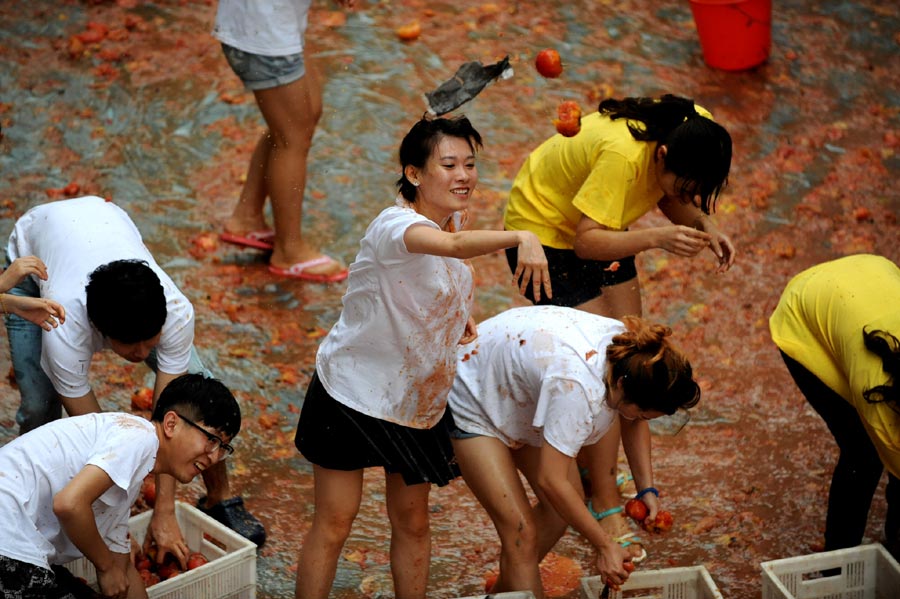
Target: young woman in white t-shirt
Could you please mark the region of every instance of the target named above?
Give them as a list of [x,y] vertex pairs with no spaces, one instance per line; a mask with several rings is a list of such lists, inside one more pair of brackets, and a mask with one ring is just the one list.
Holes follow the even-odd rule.
[[453,456],[445,402],[455,374],[457,345],[473,341],[477,334],[470,314],[473,298],[473,280],[466,259],[516,246],[520,257],[515,273],[520,292],[530,285],[533,293],[551,295],[546,258],[534,233],[490,230],[460,231],[460,221],[478,180],[475,155],[482,138],[465,117],[419,120],[404,138],[399,153],[402,170],[396,204],[382,211],[368,227],[350,271],[341,317],[321,344],[295,436],[297,447],[314,466],[316,514],[299,556],[296,598],[327,598],[335,575],[338,559],[361,502],[364,467],[383,467],[386,474],[386,504],[391,526],[391,565],[396,597],[425,598],[430,558],[428,499],[431,484],[445,485],[459,474]]
[[[659,511],[658,491],[653,487],[648,420],[689,408],[699,402],[700,392],[687,359],[670,342],[671,329],[630,316],[620,321],[556,305],[511,309],[479,324],[479,341],[459,350],[457,374],[448,400],[453,419],[452,442],[463,478],[492,518],[501,540],[500,572],[491,592],[530,590],[540,599],[543,595],[538,565],[570,525],[584,536],[597,551],[596,569],[609,584],[620,585],[629,577],[624,562],[633,560],[626,546],[640,541],[629,535],[612,539],[585,503],[575,459],[582,447],[599,441],[621,415],[623,444],[641,497],[649,509],[648,517],[653,521]],[[523,473],[539,501],[532,507],[518,472]]]

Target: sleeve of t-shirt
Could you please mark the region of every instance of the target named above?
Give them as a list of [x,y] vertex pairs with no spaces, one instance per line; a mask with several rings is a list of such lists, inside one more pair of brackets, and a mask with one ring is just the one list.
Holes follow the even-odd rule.
[[629,190],[633,188],[637,175],[636,169],[633,163],[617,152],[611,151],[603,151],[594,159],[590,173],[573,199],[573,205],[585,215],[602,225],[619,230],[625,227],[625,211],[629,197]]
[[407,250],[404,239],[406,231],[412,226],[428,226],[437,229],[437,224],[425,217],[411,210],[398,209],[382,221],[377,232],[376,244],[378,256],[384,264],[395,264],[409,261],[413,255]]
[[94,349],[91,331],[80,326],[70,319],[64,326],[42,333],[41,365],[57,393],[63,397],[82,397],[90,391],[89,373]]
[[158,448],[158,440],[153,424],[143,419],[127,414],[121,414],[112,420],[101,442],[96,444],[86,462],[102,469],[110,478],[115,486],[127,493],[135,477],[142,479],[152,470]]
[[542,426],[544,440],[562,453],[574,458],[594,432],[594,426],[587,391],[577,380],[559,378],[549,378],[543,382],[533,425]]
[[103,470],[113,482],[113,486],[105,491],[98,500],[109,509],[123,514],[121,521],[113,520],[111,527],[106,530],[103,536],[111,551],[118,553],[126,553],[130,552],[128,517],[129,510],[139,491],[138,481],[142,481],[152,470],[158,449],[158,440],[153,426],[150,422],[128,414],[119,414],[107,426],[106,434],[98,437],[102,439],[93,449],[86,462]]
[[159,370],[165,373],[175,375],[187,373],[194,339],[194,310],[189,300],[179,292],[167,304],[167,316],[157,348],[157,363]]

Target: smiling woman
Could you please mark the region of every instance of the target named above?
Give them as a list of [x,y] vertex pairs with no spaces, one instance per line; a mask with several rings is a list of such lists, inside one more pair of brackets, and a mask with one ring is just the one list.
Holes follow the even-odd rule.
[[317,598],[329,595],[340,553],[360,506],[364,468],[383,467],[387,478],[386,504],[391,523],[392,571],[396,595],[413,599],[425,597],[430,555],[428,498],[432,482],[443,487],[459,475],[449,438],[446,399],[455,372],[457,344],[472,342],[476,334],[471,312],[473,300],[473,277],[467,259],[516,246],[521,257],[515,269],[520,288],[530,285],[535,294],[551,292],[546,260],[536,236],[529,232],[493,231],[461,231],[464,214],[478,180],[475,154],[481,145],[481,136],[466,118],[419,120],[404,138],[399,149],[401,172],[395,204],[383,210],[368,227],[350,271],[341,317],[317,350],[316,365],[301,412],[295,443],[315,468],[315,515],[298,560],[296,597]]

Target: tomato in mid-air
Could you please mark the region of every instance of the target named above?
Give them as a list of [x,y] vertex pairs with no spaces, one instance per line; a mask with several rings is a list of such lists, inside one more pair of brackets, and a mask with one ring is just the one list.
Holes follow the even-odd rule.
[[536,68],[540,75],[546,78],[556,78],[560,76],[563,70],[561,59],[559,53],[553,49],[546,49],[538,52],[535,62]]
[[561,102],[557,108],[558,118],[553,121],[556,128],[557,132],[567,137],[572,137],[580,132],[581,124],[581,109],[577,102],[570,100]]

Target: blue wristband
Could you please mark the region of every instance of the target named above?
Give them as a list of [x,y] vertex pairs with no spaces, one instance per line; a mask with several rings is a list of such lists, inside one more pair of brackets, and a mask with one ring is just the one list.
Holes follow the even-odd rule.
[[658,489],[651,487],[647,487],[637,493],[635,497],[637,499],[641,499],[645,494],[650,493],[654,494],[658,499],[659,493]]

